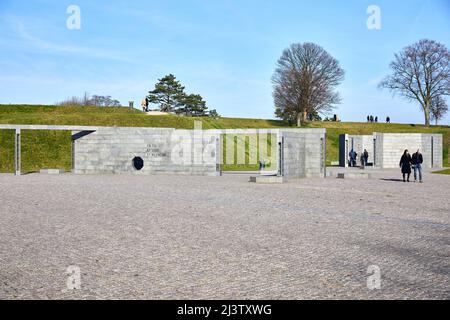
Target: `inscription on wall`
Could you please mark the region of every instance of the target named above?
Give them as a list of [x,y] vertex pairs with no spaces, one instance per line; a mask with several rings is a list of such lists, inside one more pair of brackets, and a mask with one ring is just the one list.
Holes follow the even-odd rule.
[[146,156],[146,157],[155,158],[167,158],[168,156],[167,152],[165,152],[161,151],[161,147],[159,145],[155,144],[147,144],[146,149],[144,152]]

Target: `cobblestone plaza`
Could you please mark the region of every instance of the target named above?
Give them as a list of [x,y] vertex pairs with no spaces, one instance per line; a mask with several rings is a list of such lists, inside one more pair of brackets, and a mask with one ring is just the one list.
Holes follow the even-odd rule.
[[[450,176],[426,174],[425,184],[400,183],[398,169],[372,172],[372,179],[361,181],[330,178],[324,179],[305,179],[278,185],[249,184],[247,175],[228,175],[221,177],[178,176],[170,175],[146,176],[123,175],[83,176],[65,174],[56,176],[33,174],[17,177],[7,174],[0,176],[0,299],[265,299],[411,299],[450,299]],[[68,269],[71,265],[80,269],[81,290],[68,290]],[[373,266],[380,269],[381,289],[368,289],[368,280]]]

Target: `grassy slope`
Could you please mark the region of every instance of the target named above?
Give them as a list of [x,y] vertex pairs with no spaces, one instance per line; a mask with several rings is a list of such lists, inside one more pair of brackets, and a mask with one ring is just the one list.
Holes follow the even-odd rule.
[[450,175],[450,169],[446,169],[444,170],[438,171],[432,172],[436,174],[441,174]]
[[[168,127],[193,129],[195,120],[202,120],[204,129],[215,128],[219,129],[234,128],[274,128],[286,126],[283,122],[274,120],[227,118],[215,119],[203,118],[191,118],[172,116],[148,116],[140,111],[127,108],[65,107],[45,106],[18,106],[0,105],[0,124],[40,124],[118,126],[161,127]],[[47,167],[62,167],[70,170],[71,162],[70,132],[53,132],[23,131],[22,160],[24,171],[31,171]],[[448,147],[450,143],[450,126],[437,126],[427,127],[419,125],[348,123],[316,122],[308,125],[308,127],[322,127],[327,129],[327,162],[338,160],[338,136],[343,133],[358,134],[370,134],[374,132],[413,132],[440,133],[444,134],[444,157],[445,165],[448,166]],[[13,172],[13,132],[9,130],[0,130],[0,172]]]

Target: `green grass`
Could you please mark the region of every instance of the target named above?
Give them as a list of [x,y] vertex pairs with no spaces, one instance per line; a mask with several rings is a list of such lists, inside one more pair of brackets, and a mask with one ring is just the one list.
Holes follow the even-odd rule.
[[139,110],[122,107],[60,107],[52,106],[0,105],[0,124],[37,124],[60,125],[80,125],[103,126],[144,127],[160,127],[190,129],[194,129],[194,121],[202,120],[204,129],[222,129],[245,128],[273,128],[283,126],[283,122],[275,120],[253,119],[221,118],[220,119],[185,117],[172,115],[162,116],[149,116]]
[[437,171],[431,173],[437,174],[441,174],[450,175],[450,169],[444,169],[446,170]]
[[[27,105],[0,105],[0,124],[31,124],[64,125],[116,126],[135,127],[160,127],[190,129],[194,129],[194,121],[202,120],[203,129],[270,128],[287,127],[287,124],[277,120],[230,118],[213,119],[209,118],[190,118],[171,115],[163,116],[149,116],[138,110],[123,107],[113,108],[82,107],[33,106]],[[22,132],[22,167],[25,172],[34,171],[44,168],[63,168],[70,171],[71,165],[70,132],[42,131],[26,131]],[[339,135],[344,133],[355,134],[371,134],[375,132],[404,132],[440,133],[444,135],[444,166],[450,166],[448,162],[448,148],[450,144],[450,126],[435,126],[427,127],[422,125],[350,123],[320,122],[313,122],[306,126],[312,128],[327,128],[327,164],[338,160],[339,144]],[[0,172],[13,172],[13,155],[14,151],[13,132],[9,130],[0,130]],[[258,165],[248,165],[249,146],[246,140],[246,165],[229,164],[224,166],[224,170],[252,170],[257,169]],[[268,170],[273,163],[276,155],[271,155],[270,159],[267,158]]]
[[[276,144],[277,138],[277,134],[272,134],[262,138],[266,142],[266,154],[262,154],[262,146],[259,144],[264,142],[260,140],[260,136],[256,134],[248,135],[238,134],[240,135],[232,135],[233,145],[231,148],[227,148],[227,141],[228,143],[227,135],[222,135],[223,145],[222,149],[224,162],[222,166],[222,171],[255,171],[259,170],[259,166],[258,159],[262,159],[266,165],[265,170],[276,170],[277,166],[277,153],[271,147]],[[227,151],[231,151],[233,155],[233,161],[227,161]],[[244,155],[244,159],[238,160],[238,154]],[[250,154],[256,155],[255,159],[250,159]],[[238,148],[238,146],[244,147],[244,150]],[[250,143],[251,139],[254,142]]]

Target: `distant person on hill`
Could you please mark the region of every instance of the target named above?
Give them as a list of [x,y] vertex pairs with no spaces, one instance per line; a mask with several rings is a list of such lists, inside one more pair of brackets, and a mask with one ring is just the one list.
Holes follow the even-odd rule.
[[372,116],[370,116],[370,122],[373,123],[374,121],[374,117]]
[[388,123],[389,125],[390,121],[391,121],[389,115],[386,119],[386,123]]
[[[409,182],[411,171],[411,160],[412,162],[411,156],[408,151],[409,150],[405,150],[400,160],[399,166],[400,166],[403,177],[403,182]],[[406,181],[406,177],[407,175],[407,179]]]
[[141,106],[143,110],[143,112],[148,112],[148,106],[149,104],[148,97],[144,97],[146,98],[142,99],[141,104]]
[[419,182],[421,183],[423,182],[422,177],[422,171],[423,157],[419,150],[417,150],[417,152],[412,155],[411,162],[414,172],[414,179],[416,183],[417,181],[417,171],[419,174]]
[[370,116],[368,114],[367,118],[367,122],[370,122]]
[[378,117],[375,117],[375,123],[378,123]]

